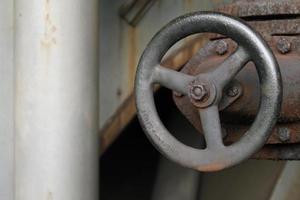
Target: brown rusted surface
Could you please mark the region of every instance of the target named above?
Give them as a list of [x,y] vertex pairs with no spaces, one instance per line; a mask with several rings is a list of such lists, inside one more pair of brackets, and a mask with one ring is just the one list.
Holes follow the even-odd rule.
[[[300,71],[299,67],[300,63],[300,36],[299,21],[300,1],[250,1],[240,0],[235,3],[223,6],[218,11],[241,17],[245,19],[249,25],[261,33],[264,38],[272,49],[280,65],[283,81],[283,103],[280,117],[277,124],[274,128],[266,146],[261,151],[254,155],[254,158],[273,159],[300,159],[299,149],[300,137],[300,100],[300,94],[299,90],[300,86]],[[258,77],[253,63],[248,63],[238,75],[236,79],[242,85],[243,95],[237,99],[234,103],[221,112],[221,120],[227,135],[223,141],[228,145],[237,141],[249,128],[256,115],[260,94]],[[227,44],[228,51],[222,56],[214,49],[207,50],[208,56],[204,59],[194,60],[194,64],[187,64],[182,70],[182,72],[193,75],[205,72],[213,69],[222,63],[226,57],[235,50],[236,45],[232,40],[224,38],[224,36],[216,34],[211,34],[210,38],[217,41],[224,40]],[[179,109],[200,133],[202,132],[201,124],[197,109],[192,105],[187,97],[183,96],[173,96],[175,102]],[[279,46],[281,41],[285,41],[285,46]]]
[[[298,66],[300,65],[299,59],[297,55],[285,56],[277,54],[276,56],[280,66],[283,79],[283,85],[285,89],[283,93],[283,101],[281,113],[279,120],[281,122],[291,122],[300,120],[300,100],[300,93],[299,89],[300,85],[300,77],[299,79],[300,69]],[[242,86],[243,94],[235,103],[226,109],[227,117],[236,121],[236,119],[243,118],[243,120],[239,123],[245,123],[245,121],[253,119],[256,115],[260,94],[258,77],[254,65],[250,63],[243,68],[236,78],[236,79]],[[198,62],[202,64],[191,65],[187,65],[183,68],[182,72],[192,75],[196,75],[215,68],[224,61],[225,56],[213,55],[204,60]],[[196,108],[192,105],[187,97],[183,96],[181,97],[175,96],[174,99],[181,111],[187,116],[192,116],[189,120],[193,121],[194,125],[200,123]]]
[[252,158],[256,159],[260,159],[279,160],[300,160],[300,144],[289,144],[287,145],[265,145],[265,147],[255,154],[254,154]]
[[[279,38],[284,37],[288,40],[293,43],[293,49],[299,51],[299,47],[300,41],[299,37],[300,33],[300,19],[292,19],[290,20],[279,20],[257,21],[248,21],[247,23],[254,29],[260,32],[264,39],[268,42],[271,47],[275,47],[279,39]],[[222,39],[224,36],[217,34],[211,34],[210,37],[213,40]]]
[[288,20],[278,18],[280,19],[275,20],[261,21],[248,21],[248,24],[252,27],[259,31],[265,36],[270,35],[268,36],[279,35],[296,35],[300,34],[300,29],[299,24],[300,26],[300,19],[296,18],[297,19],[288,19]]
[[[274,50],[281,69],[283,79],[284,93],[281,115],[279,119],[279,122],[273,130],[271,136],[268,140],[267,144],[295,144],[300,143],[300,133],[299,135],[300,125],[299,121],[300,119],[300,93],[299,89],[300,85],[300,71],[299,67],[300,63],[298,54],[295,52],[285,55],[278,54],[275,48]],[[227,135],[224,141],[228,145],[237,141],[249,128],[253,119],[256,115],[260,93],[259,90],[259,83],[254,64],[250,63],[237,75],[236,80],[242,85],[243,91],[243,95],[231,105],[221,113],[221,120]],[[207,49],[205,60],[203,56],[198,56],[198,59],[193,59],[183,67],[182,72],[192,75],[195,75],[212,69],[218,66],[235,48],[235,44],[227,39],[229,52],[224,55],[218,55],[213,48]],[[201,123],[197,109],[191,103],[188,97],[184,96],[173,96],[175,102],[179,109],[200,133],[202,132]],[[279,150],[265,148],[255,156],[255,158],[282,159],[282,157],[276,157],[274,152],[278,152]],[[288,148],[284,148],[284,152],[290,152]],[[282,153],[279,155],[287,155]],[[284,133],[284,138],[281,134]]]
[[[299,21],[300,13],[300,1],[290,0],[285,1],[277,0],[267,0],[263,1],[257,0],[238,0],[233,3],[228,4],[218,8],[217,11],[228,14],[237,16],[244,19],[250,26],[261,33],[266,40],[271,40],[273,36],[298,36],[300,32],[299,26],[300,20]],[[221,36],[216,34],[212,34],[212,38],[220,38]]]
[[238,0],[234,2],[236,3],[229,4],[219,8],[218,11],[242,17],[257,16],[262,16],[283,15],[298,15],[300,12],[300,2],[296,0],[283,0],[285,1],[279,0],[263,0],[265,1],[259,0]]
[[[276,20],[267,20],[247,21],[248,24],[254,29],[260,32],[262,36],[263,36],[265,40],[270,41],[274,39],[273,35],[274,36],[286,36],[293,37],[294,39],[298,39],[300,38],[294,36],[299,36],[300,32],[300,28],[299,27],[300,23],[300,19],[296,18],[297,19],[280,19],[280,18]],[[212,32],[211,37],[213,39],[220,39],[224,36],[217,34],[213,34]]]
[[[300,141],[300,136],[299,132],[300,128],[300,123],[298,122],[294,122],[296,123],[292,123],[282,124],[276,125],[272,131],[272,133],[267,142],[267,144],[282,144],[295,143],[299,143]],[[227,135],[224,142],[227,144],[231,144],[238,140],[241,136],[242,137],[245,132],[249,129],[249,125],[245,125],[229,124],[224,123],[223,126],[228,134]],[[282,132],[287,132],[287,136],[285,138],[281,136]]]

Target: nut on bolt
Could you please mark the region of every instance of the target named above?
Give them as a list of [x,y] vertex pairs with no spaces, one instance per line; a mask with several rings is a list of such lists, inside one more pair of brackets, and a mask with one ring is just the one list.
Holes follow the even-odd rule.
[[291,49],[291,44],[288,40],[284,38],[280,38],[277,42],[277,47],[278,51],[282,53],[283,54],[284,54],[288,53]]
[[215,50],[218,55],[224,55],[228,50],[228,46],[227,42],[226,42],[222,40],[221,40],[216,44],[216,48]]
[[235,86],[233,86],[229,88],[228,89],[226,93],[229,97],[234,97],[238,95],[240,91],[239,87],[234,85]]
[[284,127],[280,127],[279,129],[278,127],[277,134],[277,135],[280,141],[282,142],[286,142],[290,140],[290,130],[288,128]]
[[192,98],[197,101],[201,101],[206,97],[208,93],[206,89],[203,85],[193,85],[190,89],[190,93]]

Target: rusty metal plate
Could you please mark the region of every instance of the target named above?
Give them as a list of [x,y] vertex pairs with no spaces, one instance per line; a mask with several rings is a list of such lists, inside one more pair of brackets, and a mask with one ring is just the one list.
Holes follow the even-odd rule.
[[284,15],[299,15],[300,11],[300,3],[299,1],[291,0],[263,0],[265,1],[259,0],[236,0],[234,3],[222,6],[217,9],[218,11],[229,14],[234,15],[241,17],[265,16]]
[[[234,3],[225,5],[217,9],[217,11],[240,17],[247,21],[250,26],[262,34],[262,35],[272,49],[280,65],[283,81],[283,102],[280,117],[265,147],[253,156],[253,158],[262,159],[279,159],[288,160],[300,159],[299,153],[300,145],[300,93],[299,89],[300,83],[300,72],[299,68],[300,62],[300,22],[299,18],[300,14],[300,2],[292,0],[285,1],[275,0],[266,0],[262,1],[256,0],[236,0]],[[255,69],[251,62],[237,75],[237,80],[242,86],[242,94],[229,106],[221,112],[223,131],[225,136],[224,140],[225,144],[230,144],[238,140],[245,133],[256,114],[259,99],[258,80]],[[194,56],[193,61],[186,64],[182,71],[188,74],[197,74],[212,69],[220,64],[237,47],[234,42],[219,34],[211,34],[211,39],[214,47],[205,47],[202,51],[206,55],[201,57],[200,55]],[[187,97],[181,96],[174,96],[175,103],[181,111],[194,126],[197,130],[201,132],[201,123],[194,107],[192,106]],[[223,93],[227,99],[230,98],[225,90]]]
[[[282,54],[276,49],[276,45],[272,45],[273,50],[280,66],[283,80],[283,89],[284,87],[282,108],[277,125],[273,129],[272,134],[268,140],[267,144],[273,144],[272,148],[264,148],[259,153],[254,156],[255,158],[282,159],[282,156],[278,157],[279,154],[274,151],[274,144],[296,144],[300,142],[300,100],[300,75],[300,58],[297,52],[293,51],[287,54]],[[222,124],[225,134],[224,143],[228,145],[237,141],[249,128],[256,114],[258,106],[260,93],[258,77],[253,63],[248,63],[236,77],[236,81],[242,86],[242,94],[234,102],[221,112],[221,118]],[[232,41],[228,39],[224,39],[210,42],[203,48],[183,67],[181,71],[190,75],[195,75],[212,70],[225,60],[227,56],[231,54],[236,49],[236,44]],[[202,131],[201,124],[197,110],[192,104],[187,96],[173,95],[175,103],[179,109],[184,115],[201,134]],[[228,99],[232,98],[224,90],[223,94]],[[225,51],[223,42],[225,41],[226,45]],[[286,151],[287,147],[283,150]],[[281,153],[280,155],[286,155]]]

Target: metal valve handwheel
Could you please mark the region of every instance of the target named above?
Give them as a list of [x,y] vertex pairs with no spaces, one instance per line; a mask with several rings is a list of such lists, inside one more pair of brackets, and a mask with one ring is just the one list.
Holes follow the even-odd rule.
[[[162,153],[172,160],[185,166],[202,171],[217,171],[236,164],[248,158],[254,153],[261,148],[266,141],[276,121],[280,108],[282,93],[281,77],[278,65],[271,51],[260,35],[254,31],[247,25],[240,20],[226,15],[208,12],[198,12],[182,16],[172,21],[160,30],[149,43],[142,56],[139,63],[136,78],[135,86],[137,110],[139,119],[147,136],[158,149]],[[261,93],[259,109],[256,117],[251,127],[239,141],[229,146],[223,144],[218,107],[222,94],[223,89],[243,67],[249,60],[254,62],[259,76]],[[218,67],[213,71],[197,75],[198,76],[192,76],[168,69],[160,65],[161,59],[171,46],[181,39],[195,33],[202,33],[205,32],[212,32],[221,34],[232,38],[238,45],[236,51],[231,55]],[[173,137],[163,125],[157,113],[154,102],[153,95],[153,83],[157,83],[161,85],[184,95],[188,95],[193,105],[198,108],[206,143],[206,149],[198,149],[185,145]]]

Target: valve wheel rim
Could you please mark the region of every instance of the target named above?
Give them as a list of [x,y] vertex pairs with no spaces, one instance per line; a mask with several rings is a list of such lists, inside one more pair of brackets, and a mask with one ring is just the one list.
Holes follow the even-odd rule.
[[[156,34],[147,46],[139,62],[135,83],[136,104],[138,117],[146,135],[157,149],[168,158],[184,166],[202,171],[215,171],[223,169],[239,163],[248,158],[254,153],[262,147],[268,138],[279,114],[282,97],[282,88],[281,77],[278,65],[275,58],[270,49],[259,34],[254,31],[240,19],[219,13],[207,12],[197,12],[179,17],[169,23]],[[258,113],[253,123],[249,129],[240,140],[229,146],[220,145],[220,148],[204,149],[198,149],[185,145],[172,136],[162,123],[157,113],[154,102],[152,86],[156,81],[155,69],[160,69],[158,66],[162,58],[170,47],[180,40],[190,35],[205,32],[212,32],[221,34],[232,38],[250,57],[248,59],[254,62],[259,76],[261,93]],[[167,85],[171,82],[176,85],[175,80],[168,80],[164,83]],[[216,106],[211,106],[211,110],[215,113]],[[190,78],[186,75],[182,75],[184,80]],[[182,86],[182,90],[184,92],[186,86]]]

